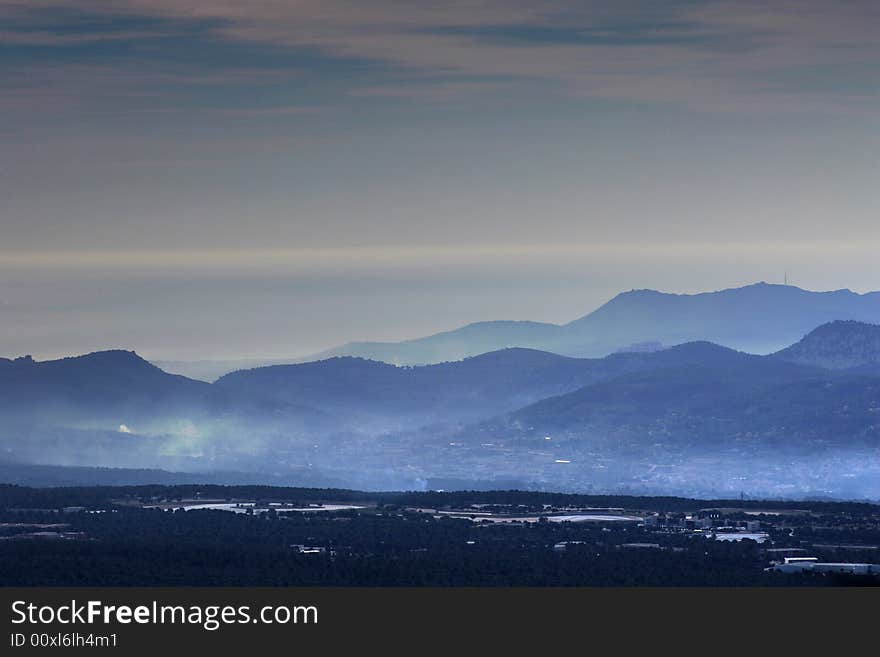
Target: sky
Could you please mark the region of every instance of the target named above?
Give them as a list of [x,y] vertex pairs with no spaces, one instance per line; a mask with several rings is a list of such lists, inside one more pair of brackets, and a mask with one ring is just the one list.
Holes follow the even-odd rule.
[[649,288],[688,293],[785,278],[808,289],[880,290],[877,181],[880,165],[880,4],[865,0],[733,1],[449,0],[0,0],[0,355],[48,358],[109,348],[133,349],[153,359],[295,358],[351,340],[398,340],[487,319],[573,320],[628,288]]

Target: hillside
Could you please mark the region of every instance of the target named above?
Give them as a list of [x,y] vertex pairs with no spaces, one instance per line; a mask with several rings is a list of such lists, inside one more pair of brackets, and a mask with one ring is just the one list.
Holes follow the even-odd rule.
[[866,370],[880,366],[880,325],[853,321],[835,321],[816,328],[796,343],[774,354],[777,359],[836,370],[857,368]]
[[0,405],[6,417],[51,419],[56,416],[89,418],[122,417],[146,418],[186,408],[207,412],[213,408],[219,410],[228,400],[219,395],[207,384],[168,374],[130,351],[112,350],[57,360],[39,362],[26,357],[0,363]]
[[43,463],[137,467],[191,467],[190,458],[203,456],[206,450],[247,451],[258,443],[248,432],[248,427],[260,426],[261,433],[283,430],[291,438],[307,431],[331,431],[336,425],[331,417],[296,402],[281,403],[246,394],[232,393],[206,383],[168,374],[129,351],[114,350],[43,362],[26,357],[0,362],[0,447],[7,458]]
[[749,356],[709,343],[691,343],[660,351],[618,353],[602,359],[573,358],[525,348],[508,348],[461,360],[425,366],[399,367],[380,362],[350,357],[339,357],[308,363],[260,368],[232,373],[220,378],[214,385],[231,393],[256,396],[284,403],[299,402],[357,423],[361,431],[386,431],[437,423],[447,424],[484,418],[513,410],[541,399],[565,393],[586,385],[624,374],[649,369],[699,363],[710,366],[739,361]]
[[471,420],[510,410],[544,397],[574,389],[592,379],[593,361],[569,358],[533,350],[516,348],[497,351],[458,361],[418,367],[399,367],[376,361],[350,357],[339,357],[308,363],[260,368],[231,373],[219,379],[214,386],[231,393],[256,395],[283,403],[297,401],[346,419],[364,431],[385,431],[431,423]]
[[660,440],[664,449],[756,449],[814,450],[834,447],[880,446],[880,378],[855,374],[841,374],[766,357],[750,356],[740,361],[714,365],[696,364],[661,367],[612,378],[557,397],[545,399],[478,427],[474,435],[485,441],[486,434],[516,440],[551,434],[614,450],[646,447]]

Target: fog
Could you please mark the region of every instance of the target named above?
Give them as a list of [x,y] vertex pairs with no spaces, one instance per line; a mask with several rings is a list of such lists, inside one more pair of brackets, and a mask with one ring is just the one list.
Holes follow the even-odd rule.
[[564,323],[588,313],[623,290],[648,288],[682,293],[734,287],[759,281],[794,283],[815,290],[848,288],[859,292],[880,289],[873,243],[866,242],[772,245],[762,248],[743,243],[506,246],[486,247],[409,247],[226,252],[117,252],[114,256],[55,253],[22,253],[15,257],[0,255],[0,354],[11,357],[30,353],[39,358],[53,358],[111,348],[133,349],[151,360],[178,361],[299,358],[354,340],[392,341],[420,337],[476,321],[510,319]]

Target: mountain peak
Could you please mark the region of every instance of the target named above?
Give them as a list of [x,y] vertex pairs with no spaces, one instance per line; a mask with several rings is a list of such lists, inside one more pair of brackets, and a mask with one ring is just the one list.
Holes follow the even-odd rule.
[[830,336],[839,337],[847,335],[860,335],[869,334],[880,329],[880,325],[852,320],[835,320],[819,326],[805,336],[803,340],[813,339]]
[[663,292],[654,289],[646,288],[634,288],[627,291],[620,292],[609,300],[605,305],[622,300],[636,300],[669,296],[679,296],[673,293]]
[[34,359],[30,354],[17,357],[11,360],[7,359],[0,359],[5,363],[27,368],[33,367],[42,368],[47,367],[52,368],[73,365],[91,364],[106,367],[129,367],[136,366],[141,368],[158,369],[140,356],[135,351],[118,349],[110,349],[56,359],[39,361]]
[[108,364],[126,365],[135,364],[143,366],[155,367],[132,350],[114,349],[110,349],[62,359],[64,361],[72,361],[74,360]]

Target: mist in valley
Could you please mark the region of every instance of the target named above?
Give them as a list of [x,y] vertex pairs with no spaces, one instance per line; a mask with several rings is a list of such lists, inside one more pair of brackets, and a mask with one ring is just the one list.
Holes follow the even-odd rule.
[[402,366],[351,356],[233,371],[210,383],[167,373],[130,351],[109,351],[42,363],[29,358],[0,361],[0,453],[5,463],[85,468],[152,469],[194,477],[242,479],[307,486],[332,485],[365,490],[479,488],[518,488],[549,491],[681,495],[697,497],[880,498],[880,326],[848,319],[821,324],[786,349],[761,356],[702,340],[664,347],[661,341],[619,347],[605,357],[581,358],[516,345],[462,359],[421,366]]

